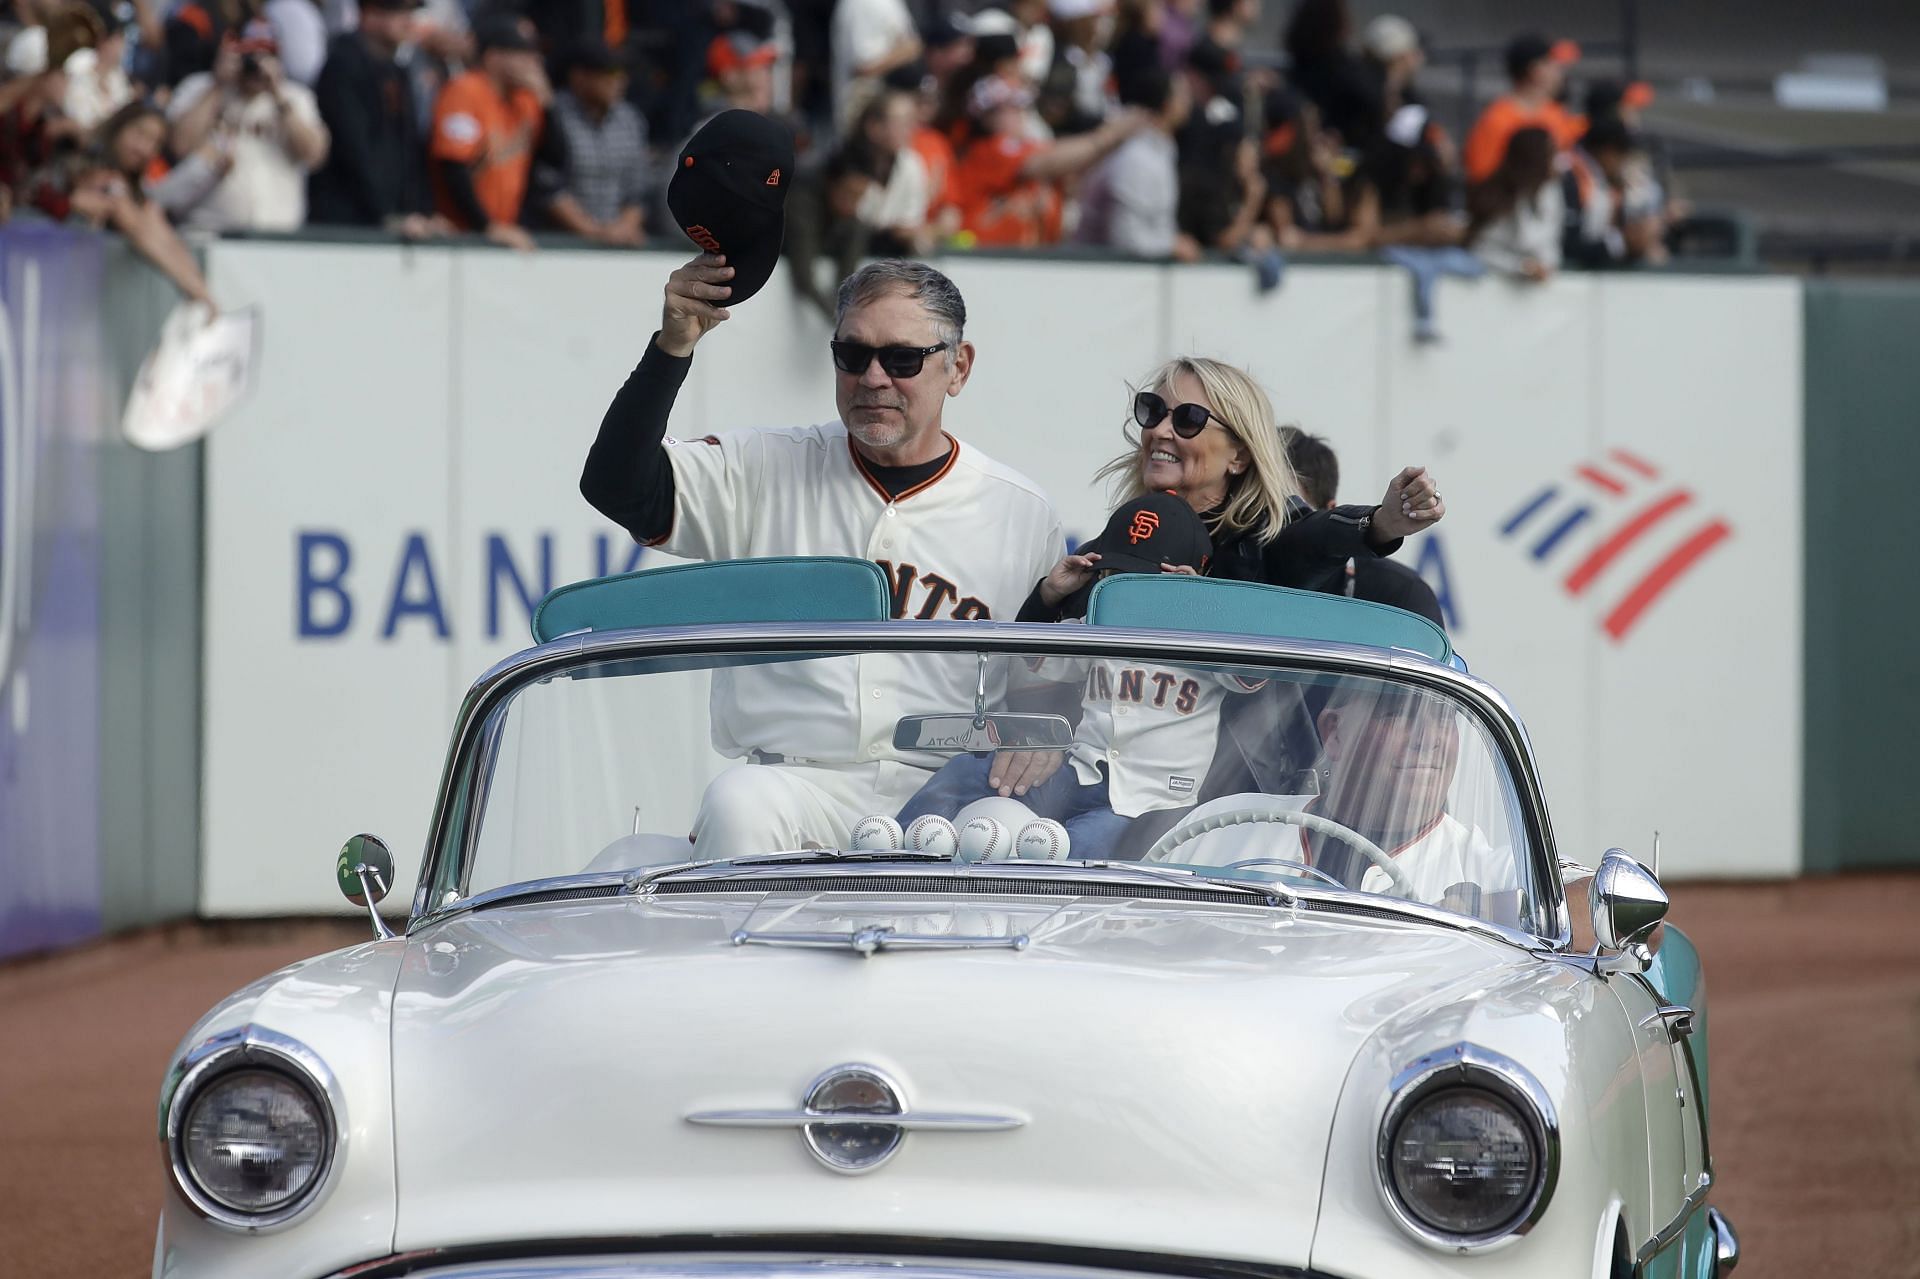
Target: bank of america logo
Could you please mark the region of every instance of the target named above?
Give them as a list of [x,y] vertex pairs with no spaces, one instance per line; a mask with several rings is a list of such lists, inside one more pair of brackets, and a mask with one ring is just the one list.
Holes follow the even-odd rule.
[[[1554,572],[1565,571],[1560,583],[1568,596],[1579,600],[1596,595],[1607,600],[1600,626],[1611,640],[1622,641],[1653,606],[1734,533],[1727,521],[1704,510],[1697,496],[1684,485],[1665,479],[1656,465],[1624,449],[1612,449],[1603,460],[1575,465],[1570,481],[1547,485],[1514,511],[1499,528],[1501,538],[1523,545],[1536,563]],[[1653,563],[1636,578],[1614,569],[1624,555],[1643,544],[1657,549]]]

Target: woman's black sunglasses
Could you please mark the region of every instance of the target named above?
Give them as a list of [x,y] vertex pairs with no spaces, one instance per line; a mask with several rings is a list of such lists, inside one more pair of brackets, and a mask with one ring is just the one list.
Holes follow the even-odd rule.
[[1152,392],[1138,392],[1134,402],[1134,419],[1143,430],[1152,428],[1170,415],[1172,430],[1182,438],[1190,439],[1199,435],[1206,427],[1210,420],[1220,425],[1223,430],[1229,429],[1224,421],[1204,406],[1196,403],[1184,403],[1170,407],[1163,398]]
[[946,349],[949,344],[943,342],[922,348],[896,345],[877,347],[859,343],[835,340],[830,342],[834,365],[843,372],[855,375],[864,374],[876,356],[884,373],[891,378],[902,379],[914,377],[920,373],[928,356]]

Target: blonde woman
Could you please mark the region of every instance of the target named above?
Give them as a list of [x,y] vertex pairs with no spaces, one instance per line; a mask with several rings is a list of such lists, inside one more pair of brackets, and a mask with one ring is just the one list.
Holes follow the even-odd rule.
[[[1404,538],[1437,522],[1446,511],[1435,483],[1423,467],[1406,467],[1391,480],[1379,506],[1342,506],[1315,512],[1303,499],[1287,459],[1269,396],[1247,372],[1204,357],[1178,357],[1157,369],[1133,400],[1131,446],[1101,468],[1096,477],[1114,482],[1116,505],[1150,492],[1174,492],[1200,514],[1213,540],[1213,555],[1201,574],[1306,589],[1340,591],[1348,559],[1393,554]],[[1067,554],[1036,587],[1018,616],[1021,621],[1048,621],[1076,615],[1099,568],[1099,554]]]
[[[1392,554],[1405,536],[1437,522],[1445,512],[1436,487],[1423,468],[1408,467],[1393,478],[1379,507],[1351,506],[1315,511],[1300,495],[1267,394],[1246,372],[1212,359],[1182,357],[1161,366],[1134,397],[1132,445],[1097,473],[1115,483],[1115,509],[1102,536],[1078,553],[1068,554],[1038,583],[1018,615],[1021,621],[1060,621],[1082,616],[1092,583],[1106,571],[1139,571],[1142,556],[1160,546],[1180,548],[1150,557],[1162,570],[1340,592],[1349,558]],[[1182,729],[1182,740],[1205,740],[1190,762],[1187,790],[1144,783],[1123,769],[1117,778],[1106,763],[1112,726],[1111,695],[1090,691],[1072,753],[1034,751],[955,756],[897,814],[902,826],[925,814],[954,818],[967,804],[989,795],[1017,796],[1036,813],[1067,825],[1075,857],[1113,857],[1128,827],[1149,813],[1165,818],[1191,802],[1191,780],[1207,776],[1213,756],[1213,734]],[[1215,722],[1233,693],[1253,691],[1214,677],[1184,681],[1187,710]],[[1127,533],[1136,510],[1156,506],[1149,534],[1137,538]],[[1142,713],[1126,721],[1136,747],[1139,733],[1155,731],[1151,716]],[[1194,529],[1182,537],[1176,515],[1184,508]]]
[[[1202,575],[1341,594],[1349,560],[1394,554],[1404,538],[1437,522],[1446,512],[1435,482],[1423,467],[1407,467],[1393,477],[1379,506],[1339,506],[1317,512],[1301,497],[1266,391],[1244,370],[1204,357],[1177,357],[1157,369],[1133,398],[1131,446],[1101,468],[1096,477],[1114,481],[1116,506],[1157,491],[1176,494],[1200,515],[1212,539],[1212,557],[1196,571]],[[1036,586],[1018,614],[1019,621],[1059,621],[1083,615],[1088,594],[1101,569],[1099,552],[1066,554]],[[1021,798],[1054,775],[1063,757],[1046,752],[1013,752],[993,755],[986,768],[988,793]],[[1191,566],[1162,564],[1163,572],[1196,572]]]

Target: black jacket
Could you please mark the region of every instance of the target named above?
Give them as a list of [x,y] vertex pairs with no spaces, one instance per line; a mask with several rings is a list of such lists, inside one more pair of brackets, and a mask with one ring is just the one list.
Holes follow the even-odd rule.
[[[1398,539],[1377,547],[1367,543],[1367,525],[1377,507],[1358,505],[1342,506],[1315,512],[1302,499],[1289,500],[1286,523],[1279,535],[1263,546],[1257,529],[1216,542],[1213,556],[1204,576],[1344,594],[1347,560],[1363,561],[1393,554],[1403,543]],[[1055,607],[1043,603],[1038,582],[1020,610],[1018,620],[1025,622],[1055,621],[1083,614],[1088,591],[1078,592]]]
[[327,163],[309,181],[309,222],[320,224],[381,226],[391,217],[429,212],[425,172],[426,158],[411,79],[403,67],[377,59],[356,33],[335,36],[315,91],[319,112],[332,137]]

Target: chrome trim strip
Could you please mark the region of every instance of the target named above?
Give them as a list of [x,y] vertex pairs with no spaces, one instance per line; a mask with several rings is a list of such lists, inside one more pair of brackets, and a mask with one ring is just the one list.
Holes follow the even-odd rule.
[[803,1108],[786,1110],[723,1110],[696,1112],[684,1116],[687,1122],[705,1126],[751,1128],[790,1128],[821,1124],[859,1124],[865,1126],[896,1128],[905,1131],[986,1132],[1011,1130],[1025,1126],[1027,1120],[1017,1116],[905,1111],[892,1114],[874,1114],[821,1111]]
[[[338,1081],[319,1054],[300,1041],[262,1026],[249,1024],[210,1037],[191,1049],[170,1068],[161,1092],[159,1137],[168,1175],[190,1209],[215,1225],[245,1233],[263,1233],[289,1226],[315,1209],[330,1193],[342,1167],[348,1139],[344,1094]],[[261,1214],[242,1213],[217,1202],[199,1187],[186,1168],[181,1142],[185,1114],[204,1087],[234,1069],[269,1068],[307,1087],[319,1104],[325,1132],[323,1166],[313,1185],[289,1205]]]
[[1638,1277],[1652,1260],[1682,1236],[1693,1215],[1702,1207],[1713,1182],[1712,1174],[1703,1172],[1694,1190],[1689,1193],[1677,1214],[1650,1240],[1639,1249],[1634,1260],[1634,1275]]
[[758,932],[741,929],[734,932],[731,939],[735,946],[755,945],[815,949],[848,949],[865,959],[882,950],[953,950],[998,948],[1024,951],[1031,941],[1026,934],[1003,936],[944,936],[899,934],[889,926],[872,926],[845,933],[811,932]]
[[527,683],[587,662],[694,653],[705,656],[737,652],[791,653],[868,650],[999,651],[1135,654],[1144,643],[1160,649],[1167,661],[1259,665],[1288,664],[1305,670],[1391,678],[1451,695],[1473,711],[1501,749],[1519,795],[1538,880],[1547,899],[1537,905],[1554,923],[1552,935],[1527,934],[1533,945],[1561,951],[1571,942],[1571,932],[1544,790],[1525,729],[1499,690],[1476,677],[1412,654],[1353,645],[1129,629],[990,622],[915,621],[876,623],[719,625],[588,633],[562,638],[509,656],[478,678],[462,701],[444,765],[408,929],[410,933],[429,913],[431,887],[439,876],[453,814],[455,784],[481,725],[497,706]]
[[[1465,1254],[1489,1250],[1528,1233],[1544,1214],[1555,1190],[1561,1157],[1557,1112],[1546,1089],[1518,1062],[1492,1050],[1467,1042],[1459,1042],[1410,1062],[1392,1079],[1388,1103],[1379,1125],[1375,1166],[1376,1188],[1394,1220],[1411,1235],[1430,1246],[1450,1253]],[[1472,1085],[1497,1094],[1517,1107],[1531,1127],[1540,1151],[1540,1170],[1532,1196],[1515,1222],[1487,1235],[1461,1235],[1438,1230],[1421,1221],[1401,1202],[1393,1188],[1391,1169],[1392,1142],[1399,1123],[1411,1106],[1439,1087]]]

